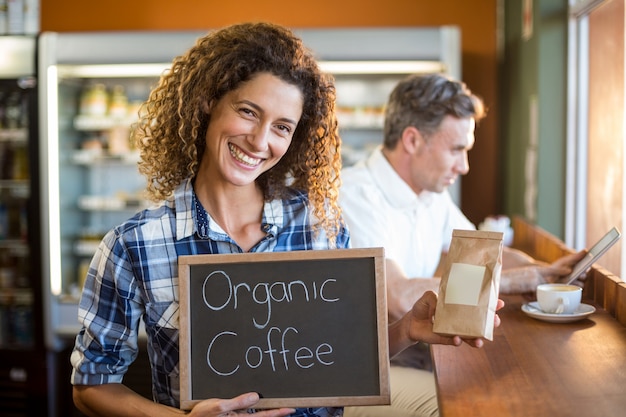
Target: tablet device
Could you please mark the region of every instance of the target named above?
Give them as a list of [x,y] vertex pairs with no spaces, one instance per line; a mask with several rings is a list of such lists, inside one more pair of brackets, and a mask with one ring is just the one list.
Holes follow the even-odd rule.
[[586,256],[581,259],[576,265],[568,277],[566,281],[568,284],[572,282],[585,271],[590,267],[614,244],[620,239],[621,233],[616,227],[613,227],[595,244],[589,250]]

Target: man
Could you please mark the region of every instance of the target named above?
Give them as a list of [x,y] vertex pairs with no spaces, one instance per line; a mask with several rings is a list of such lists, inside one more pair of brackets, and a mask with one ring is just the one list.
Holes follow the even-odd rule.
[[[383,144],[365,160],[343,170],[339,201],[350,232],[353,247],[385,247],[389,316],[392,321],[402,316],[425,290],[438,290],[440,279],[435,277],[437,269],[450,244],[453,229],[476,229],[452,201],[447,189],[458,177],[469,172],[468,151],[473,148],[475,124],[485,116],[484,103],[462,83],[441,75],[412,75],[400,82],[391,93],[386,107]],[[430,367],[428,348],[406,351],[403,361],[392,362],[390,374],[392,399],[390,407],[358,407],[346,409],[346,416],[411,416],[438,415],[433,373],[422,370]],[[541,282],[552,282],[567,274],[585,252],[567,256],[550,265],[540,263],[518,251],[505,247],[500,291],[506,293],[533,291]]]

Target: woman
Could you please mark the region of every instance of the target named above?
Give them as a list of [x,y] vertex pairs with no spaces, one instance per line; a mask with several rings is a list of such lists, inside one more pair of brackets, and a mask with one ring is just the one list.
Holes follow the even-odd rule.
[[[89,415],[131,415],[162,416],[183,414],[179,407],[178,296],[177,259],[178,255],[327,249],[349,247],[349,236],[341,221],[337,198],[340,167],[340,143],[334,111],[335,91],[332,78],[320,72],[313,56],[290,31],[268,23],[234,25],[202,37],[186,54],[175,59],[170,70],[151,93],[134,136],[141,153],[140,171],[148,178],[148,193],[160,205],[143,211],[106,234],[90,266],[79,308],[79,319],[83,325],[72,354],[75,405]],[[431,321],[437,297],[431,292],[417,302],[412,312],[389,328],[392,355],[420,340],[432,343],[461,344],[461,339],[433,335]],[[143,398],[121,384],[124,373],[137,355],[138,326],[141,317],[146,325],[155,403]],[[189,414],[196,416],[218,416],[250,411],[259,398],[256,393],[245,393],[233,399],[208,399],[197,404]],[[258,411],[257,416],[341,416],[342,408],[322,408],[305,410],[281,409]],[[474,346],[481,346],[482,339],[467,341]]]

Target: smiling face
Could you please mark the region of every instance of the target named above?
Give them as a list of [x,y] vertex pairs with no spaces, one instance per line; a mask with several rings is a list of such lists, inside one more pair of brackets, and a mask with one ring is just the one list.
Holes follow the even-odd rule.
[[419,139],[420,143],[415,152],[411,157],[410,180],[410,186],[418,194],[423,190],[440,193],[455,182],[458,176],[467,174],[469,167],[467,152],[474,146],[474,137],[475,121],[471,118],[458,118],[451,116],[446,116],[435,133]]
[[287,151],[302,113],[303,103],[302,94],[298,87],[288,83],[269,73],[260,73],[220,99],[211,111],[206,137],[206,147],[198,175],[209,175],[211,184],[219,182],[240,186],[250,185],[264,172],[275,166]]

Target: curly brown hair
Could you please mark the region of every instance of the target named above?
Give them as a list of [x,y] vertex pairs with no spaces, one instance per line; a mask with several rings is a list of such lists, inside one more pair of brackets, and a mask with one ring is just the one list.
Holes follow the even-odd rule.
[[132,135],[141,155],[139,170],[148,180],[147,191],[150,198],[156,201],[168,198],[182,181],[196,176],[205,147],[205,136],[213,107],[222,97],[259,73],[269,73],[299,88],[303,95],[303,111],[289,148],[278,164],[257,178],[257,183],[263,191],[266,201],[285,196],[288,185],[307,192],[312,210],[332,242],[340,229],[340,209],[337,202],[341,165],[340,140],[335,112],[336,94],[333,77],[321,72],[313,55],[293,32],[281,26],[268,23],[244,23],[230,26],[210,33],[198,39],[193,47],[184,54],[174,59],[171,69],[163,75],[143,106],[140,119]]

